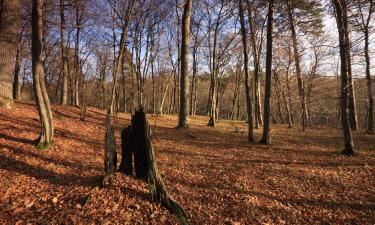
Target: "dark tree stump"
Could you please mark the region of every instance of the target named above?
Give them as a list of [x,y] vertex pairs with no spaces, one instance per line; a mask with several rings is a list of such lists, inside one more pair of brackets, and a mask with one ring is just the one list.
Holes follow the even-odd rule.
[[134,139],[134,165],[135,169],[136,177],[142,179],[147,179],[147,172],[149,169],[149,165],[147,161],[147,150],[148,152],[146,140],[148,138],[145,132],[148,128],[148,126],[145,114],[141,108],[139,111],[136,111],[132,118],[132,131]]
[[133,171],[133,164],[132,155],[134,151],[134,145],[133,141],[134,139],[132,134],[132,130],[131,126],[127,126],[129,127],[123,129],[121,133],[122,151],[122,157],[119,170],[121,172],[128,175],[132,175]]
[[[149,184],[152,197],[153,201],[161,204],[177,216],[181,224],[188,224],[187,217],[185,212],[181,206],[171,197],[164,184],[157,170],[155,156],[151,140],[151,131],[147,121],[146,116],[142,109],[137,111],[132,119],[133,130],[134,131],[134,137],[137,150],[135,152],[137,156],[135,159],[135,165],[137,165],[137,160],[141,160],[138,163],[140,175],[146,175]],[[137,166],[136,169],[137,172]]]

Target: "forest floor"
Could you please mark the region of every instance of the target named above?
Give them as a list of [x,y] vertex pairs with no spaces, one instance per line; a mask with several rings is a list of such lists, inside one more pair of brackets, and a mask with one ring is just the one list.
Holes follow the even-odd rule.
[[[185,209],[192,224],[370,224],[375,224],[375,137],[366,135],[362,131],[354,132],[354,139],[358,155],[351,157],[342,156],[339,151],[342,147],[342,139],[340,130],[314,127],[302,133],[299,127],[288,129],[286,125],[272,125],[273,146],[246,143],[246,123],[238,121],[220,121],[215,128],[205,126],[208,118],[194,115],[190,120],[191,129],[176,129],[177,117],[166,115],[155,117],[150,115],[148,118],[153,130],[153,142],[156,153],[158,168],[170,193]],[[178,224],[176,217],[162,207],[151,202],[146,184],[140,180],[117,173],[113,183],[105,188],[96,187],[103,173],[103,147],[105,111],[89,107],[84,121],[79,120],[82,109],[66,106],[53,106],[56,127],[54,147],[48,150],[38,150],[31,142],[38,136],[39,128],[38,115],[34,104],[18,103],[15,110],[0,109],[0,224],[159,224]],[[116,121],[116,132],[119,156],[120,129],[130,123],[130,114],[120,113]],[[256,138],[260,138],[261,128],[256,133]]]

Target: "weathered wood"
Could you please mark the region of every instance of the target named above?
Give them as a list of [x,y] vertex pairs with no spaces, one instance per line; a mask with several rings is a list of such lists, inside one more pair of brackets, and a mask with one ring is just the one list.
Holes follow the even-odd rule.
[[148,148],[146,139],[149,138],[146,134],[145,131],[146,130],[148,125],[147,122],[143,109],[138,110],[140,111],[136,111],[132,118],[132,131],[134,139],[134,163],[136,176],[137,178],[146,179],[147,177],[148,164],[147,161],[147,154]]
[[[151,131],[144,112],[141,108],[139,111],[136,111],[132,118],[132,127],[125,128],[122,133],[123,138],[124,136],[125,144],[130,143],[135,144],[129,148],[133,149],[134,155],[135,166],[136,176],[140,178],[147,179],[149,184],[152,197],[152,201],[159,203],[165,207],[177,216],[181,224],[188,224],[187,217],[185,212],[181,206],[171,197],[166,188],[157,170],[155,156],[151,140]],[[134,138],[132,142],[126,139],[130,137]],[[127,151],[125,149],[125,154]]]
[[104,162],[104,166],[105,174],[103,178],[103,186],[105,186],[109,181],[113,174],[115,173],[117,164],[117,155],[115,145],[115,141],[114,130],[111,125],[111,123],[110,112],[108,111],[105,122],[105,147]]
[[132,155],[134,151],[134,148],[132,132],[132,128],[133,127],[129,126],[128,127],[123,129],[121,133],[122,155],[119,171],[125,174],[130,175],[133,173],[133,164]]

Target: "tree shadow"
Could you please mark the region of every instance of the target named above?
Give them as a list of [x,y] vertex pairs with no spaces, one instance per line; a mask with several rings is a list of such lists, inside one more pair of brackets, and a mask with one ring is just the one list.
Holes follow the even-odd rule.
[[[12,146],[4,144],[0,144],[0,148],[5,148],[9,149],[12,153],[18,155],[22,155],[35,158],[43,161],[46,163],[50,163],[67,167],[78,170],[93,170],[100,171],[100,167],[98,166],[91,166],[83,164],[79,161],[67,161],[60,158],[55,159],[55,155],[50,157],[43,154],[39,154],[31,151],[27,151],[22,148]],[[40,153],[44,153],[41,150]]]
[[0,159],[1,163],[0,165],[0,169],[6,170],[12,173],[16,173],[25,175],[43,181],[45,181],[51,184],[66,186],[72,186],[95,187],[99,183],[102,176],[100,175],[86,176],[88,175],[82,176],[74,174],[61,174],[55,173],[49,170],[28,164],[28,163],[11,158],[7,157],[3,155],[0,155]]
[[0,139],[3,139],[15,142],[23,143],[32,145],[36,144],[36,140],[31,140],[23,138],[10,136],[6,134],[0,133]]

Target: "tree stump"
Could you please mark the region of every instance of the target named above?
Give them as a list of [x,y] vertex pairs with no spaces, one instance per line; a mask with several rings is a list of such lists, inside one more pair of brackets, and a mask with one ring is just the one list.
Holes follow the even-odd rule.
[[120,168],[122,168],[127,172],[132,172],[132,165],[131,154],[134,153],[134,164],[136,176],[139,178],[147,180],[149,184],[152,197],[152,201],[156,202],[161,204],[177,216],[181,224],[188,224],[186,213],[183,209],[170,195],[161,179],[156,167],[156,162],[153,148],[151,140],[151,131],[149,126],[143,108],[138,111],[136,111],[132,118],[132,127],[125,128],[122,132],[122,143],[123,157]]
[[123,173],[128,175],[132,175],[133,171],[133,164],[132,155],[134,151],[134,146],[132,132],[132,128],[133,127],[129,126],[128,127],[123,129],[121,133],[121,136],[122,156],[119,171]]
[[110,112],[108,112],[106,116],[105,125],[105,145],[104,164],[104,168],[105,174],[103,178],[102,185],[105,186],[113,175],[115,173],[117,164],[117,155],[116,151],[115,142],[114,130],[111,125],[110,116]]

